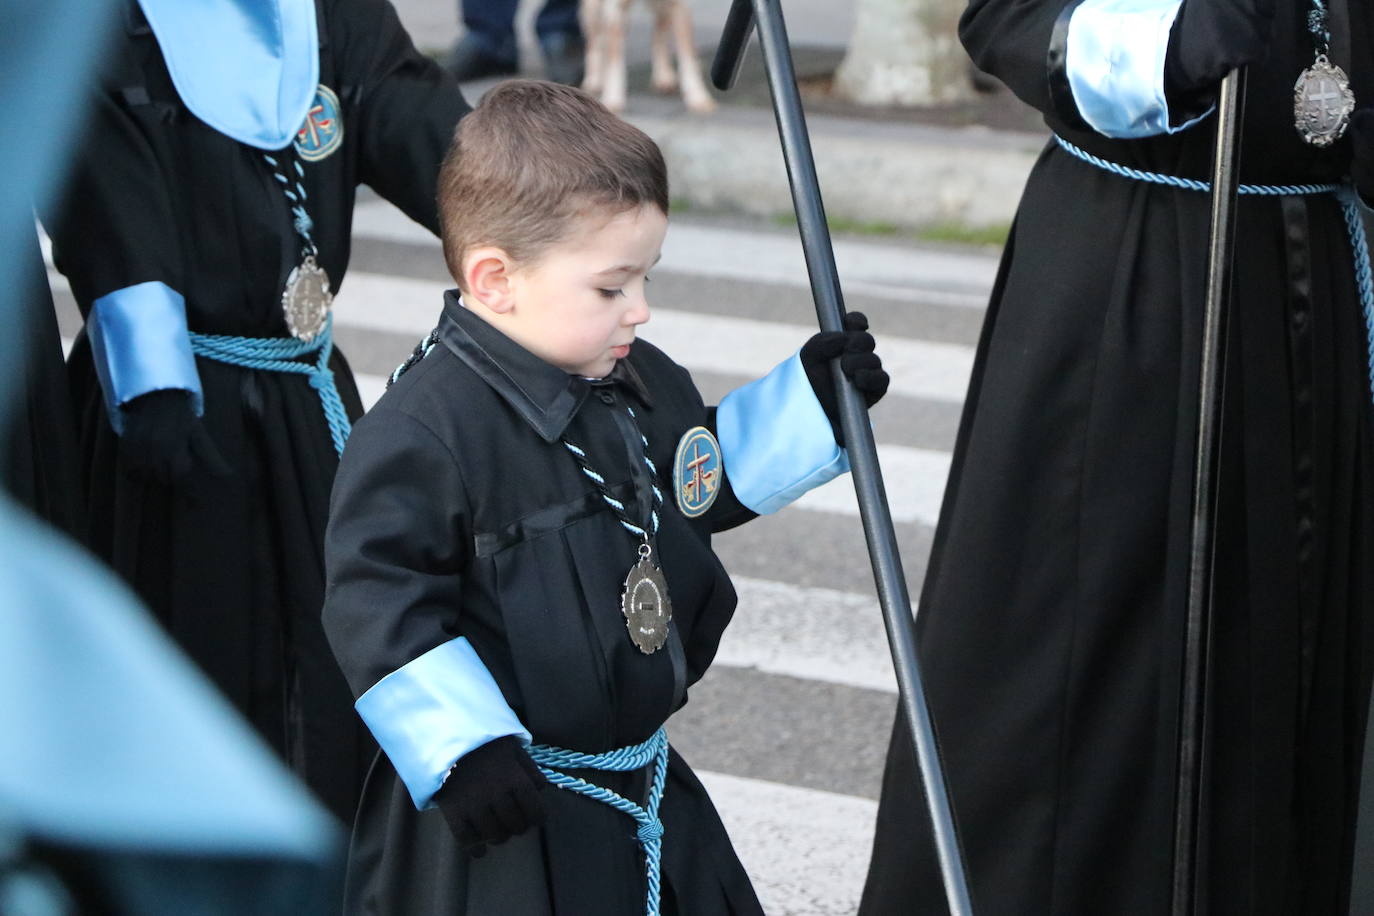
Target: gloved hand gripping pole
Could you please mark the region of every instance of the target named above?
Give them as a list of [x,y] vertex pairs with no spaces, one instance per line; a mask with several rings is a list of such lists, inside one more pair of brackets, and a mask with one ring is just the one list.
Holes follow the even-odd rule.
[[[840,417],[880,603],[894,663],[903,712],[909,724],[935,838],[939,862],[951,916],[971,916],[972,912],[955,826],[933,726],[922,683],[916,651],[912,610],[878,461],[875,442],[864,401],[833,360],[831,366],[839,395]],[[819,324],[822,331],[840,331],[843,326],[844,307],[832,247],[779,0],[733,0],[713,66],[712,79],[717,88],[727,91],[734,82],[756,21]]]

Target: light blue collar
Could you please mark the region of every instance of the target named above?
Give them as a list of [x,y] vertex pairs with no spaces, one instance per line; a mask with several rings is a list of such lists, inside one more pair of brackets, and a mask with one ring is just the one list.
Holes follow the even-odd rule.
[[292,142],[314,98],[319,78],[318,30],[314,0],[138,0],[156,37],[175,88],[189,110],[212,128],[240,142],[266,150],[279,150]]

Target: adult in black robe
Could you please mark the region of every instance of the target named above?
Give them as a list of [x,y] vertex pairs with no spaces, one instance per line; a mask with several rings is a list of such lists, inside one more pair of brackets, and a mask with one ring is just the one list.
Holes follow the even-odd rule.
[[[90,336],[82,334],[68,361],[79,412],[92,545],[127,581],[240,711],[342,820],[350,821],[373,746],[351,708],[351,697],[320,629],[323,531],[337,456],[318,393],[306,376],[253,370],[199,357],[193,362],[203,393],[203,428],[220,460],[203,462],[171,486],[130,475],[93,363]],[[60,213],[49,220],[56,259],[88,321],[93,302],[114,293],[152,283],[183,297],[190,332],[258,338],[289,338],[280,298],[289,274],[302,260],[289,203],[261,149],[232,138],[193,114],[166,66],[167,52],[140,10],[131,3],[100,88]],[[417,52],[386,0],[320,0],[318,14],[318,81],[339,100],[332,123],[304,122],[339,138],[300,163],[319,261],[337,290],[347,269],[355,188],[364,182],[436,233],[435,180],[455,123],[468,109],[451,75]],[[344,358],[335,350],[329,365],[349,416],[361,415],[360,401]],[[164,18],[195,12],[163,3]],[[295,0],[276,0],[284,8],[301,9]]]
[[19,393],[12,396],[0,440],[0,482],[19,503],[66,534],[79,538],[84,532],[78,466],[77,433],[56,318],[37,238],[30,235],[15,254],[13,266],[19,281],[13,290],[13,315],[23,346],[16,378]]
[[[919,647],[977,912],[996,914],[1160,914],[1168,912],[1183,629],[1209,202],[1207,194],[1129,179],[1083,162],[1051,140],[1030,176],[991,297],[918,615]],[[1333,194],[1241,198],[1228,358],[1205,785],[1203,908],[1212,913],[1344,914],[1371,666],[1374,583],[1365,558],[1374,546],[1374,466],[1366,337],[1343,212]],[[959,30],[975,62],[1041,111],[1051,130],[1091,154],[1134,168],[1205,181],[1211,169],[1212,120],[1187,128],[1166,112],[1170,127],[1108,137],[1087,123],[1107,124],[1065,76],[1065,28],[1080,9],[1121,15],[1099,0],[973,0]],[[1315,56],[1303,0],[1276,0],[1267,58],[1251,68],[1241,160],[1242,182],[1267,184],[1334,183],[1350,170],[1348,141],[1320,150],[1294,130],[1293,83]],[[899,716],[890,746],[863,915],[946,912],[908,735]],[[1349,71],[1357,98],[1374,103],[1374,22],[1365,3],[1334,4],[1332,56]],[[1117,40],[1164,40],[1169,34],[1114,21]]]
[[[336,826],[186,661],[122,584],[84,552],[0,494],[0,730],[8,736],[0,762],[0,909],[7,914],[72,913],[227,916],[244,912],[306,916],[328,913],[337,858]],[[51,414],[60,409],[61,353],[34,229],[32,202],[48,198],[81,113],[79,99],[114,5],[100,0],[52,0],[6,8],[6,66],[0,69],[0,108],[26,129],[0,134],[0,274],[0,305],[8,333],[0,339],[0,430],[27,430],[32,440],[0,444],[11,457],[6,483],[49,519],[65,448]]]

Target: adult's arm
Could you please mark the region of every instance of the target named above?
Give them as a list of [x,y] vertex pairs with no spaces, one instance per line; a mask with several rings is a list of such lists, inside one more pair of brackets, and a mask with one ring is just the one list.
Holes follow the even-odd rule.
[[[189,393],[196,415],[202,412],[201,386],[190,343],[182,281],[183,258],[167,180],[156,146],[158,110],[134,91],[108,84],[98,89],[87,110],[85,130],[74,152],[72,166],[58,204],[41,215],[52,240],[56,266],[67,277],[83,314],[110,420],[117,432],[123,429],[123,406],[141,395],[160,390],[179,389]],[[127,66],[128,48],[121,46],[115,59]]]
[[437,174],[459,119],[471,109],[449,71],[417,51],[390,3],[380,0],[335,0],[331,16],[340,19],[340,28],[330,30],[345,46],[336,58],[351,70],[359,70],[361,152],[359,178],[415,220],[437,234],[439,229],[436,199]]
[[[1185,0],[972,0],[960,20],[959,35],[977,66],[1005,82],[1020,99],[1071,128],[1090,129],[1110,138],[1136,138],[1185,130],[1207,113],[1192,93],[1196,85],[1181,86],[1174,72],[1179,66],[1179,47],[1170,48]],[[1242,51],[1228,46],[1234,31],[1223,31],[1197,43],[1188,71],[1219,69],[1218,78],[1228,64],[1252,53],[1249,42]],[[1215,20],[1216,0],[1188,0],[1193,21]],[[1231,5],[1247,6],[1248,0]]]

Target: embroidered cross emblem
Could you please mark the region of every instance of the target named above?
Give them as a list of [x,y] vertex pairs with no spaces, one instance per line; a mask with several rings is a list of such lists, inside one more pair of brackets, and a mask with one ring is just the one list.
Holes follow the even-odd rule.
[[714,458],[711,454],[701,455],[699,443],[693,443],[693,459],[686,464],[690,474],[690,478],[683,486],[685,498],[694,503],[699,501],[698,491],[704,490],[706,495],[712,493],[715,488],[715,478],[716,472],[712,470],[706,470],[702,467]]
[[307,144],[312,148],[320,148],[335,130],[334,118],[327,113],[325,106],[318,102],[309,109],[304,123],[298,133],[298,141]]

